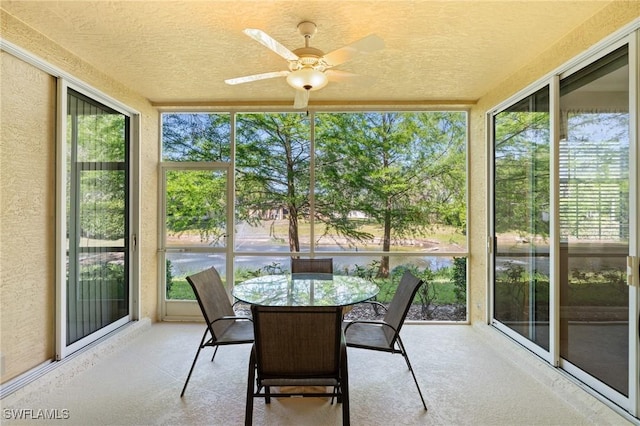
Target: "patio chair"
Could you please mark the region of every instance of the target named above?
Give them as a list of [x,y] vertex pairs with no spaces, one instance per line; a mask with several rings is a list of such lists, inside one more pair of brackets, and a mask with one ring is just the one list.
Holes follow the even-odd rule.
[[230,299],[224,287],[221,279],[216,269],[212,267],[186,278],[192,288],[206,323],[206,328],[186,380],[180,396],[183,396],[201,350],[206,347],[215,347],[211,361],[213,361],[219,346],[226,345],[253,343],[253,325],[249,317],[236,316],[231,304]]
[[[421,390],[411,365],[404,345],[399,334],[413,300],[419,288],[424,283],[409,271],[405,271],[392,300],[382,320],[354,320],[345,324],[345,334],[347,346],[350,347],[402,354],[412,375],[425,410],[427,409]],[[385,308],[381,303],[371,301],[377,306]]]
[[333,274],[333,258],[297,258],[291,257],[291,273],[322,273]]
[[[349,403],[346,347],[341,325],[342,319],[342,307],[314,306],[310,307],[268,306],[252,305],[255,341],[250,358],[248,377],[245,425],[252,425],[253,405],[254,398],[264,398],[266,405],[270,403],[271,397],[331,397],[331,403],[335,396],[342,405],[342,425],[349,425]],[[315,389],[303,389],[309,386],[322,387],[322,392]],[[279,387],[276,393],[273,387]]]

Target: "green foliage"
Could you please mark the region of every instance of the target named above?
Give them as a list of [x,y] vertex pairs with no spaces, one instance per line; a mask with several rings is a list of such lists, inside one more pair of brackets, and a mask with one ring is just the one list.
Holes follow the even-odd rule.
[[[95,239],[116,240],[125,238],[125,191],[126,173],[124,169],[127,154],[126,135],[128,118],[121,114],[109,111],[88,101],[83,97],[72,92],[69,96],[69,102],[74,105],[68,117],[68,130],[67,139],[69,143],[70,157],[75,159],[69,165],[71,173],[79,178],[71,180],[69,184],[78,187],[68,188],[70,195],[67,199],[67,206],[71,215],[79,218],[79,235],[73,235],[72,238],[82,237]],[[120,164],[122,168],[103,168],[104,163]]]
[[515,231],[523,235],[538,235],[547,236],[549,223],[544,214],[549,211],[549,146],[549,134],[550,128],[548,111],[535,112],[518,110],[513,112],[507,111],[496,116],[495,123],[495,224],[497,233]]
[[196,300],[195,295],[191,287],[185,278],[174,278],[172,287],[170,293],[169,291],[166,298],[173,300]]
[[[374,242],[374,234],[364,225],[372,225],[382,230],[381,251],[390,251],[393,244],[401,239],[424,235],[438,225],[456,226],[463,233],[466,222],[465,188],[466,168],[466,114],[459,112],[371,112],[367,113],[321,113],[316,115],[315,152],[315,181],[311,183],[311,128],[307,114],[289,113],[238,114],[236,132],[236,221],[255,225],[283,213],[288,220],[287,239],[291,252],[300,250],[299,223],[313,216],[316,223],[324,224],[324,236],[343,239],[350,245]],[[163,158],[174,160],[209,161],[224,160],[229,146],[230,124],[226,114],[165,114],[163,118]],[[212,194],[224,190],[193,174],[168,178],[169,206],[167,225],[170,232],[198,231],[203,239],[222,236],[222,202],[212,200]],[[376,275],[382,278],[388,276],[389,257],[382,256]],[[315,210],[310,211],[310,186],[314,186]],[[352,219],[353,211],[366,215],[366,223]],[[280,241],[283,237],[273,233],[272,238]]]
[[454,286],[455,302],[459,304],[466,304],[467,299],[466,294],[467,283],[466,258],[464,257],[454,257],[451,278]]
[[279,212],[285,212],[289,222],[288,233],[288,243],[291,251],[298,251],[300,247],[298,221],[309,215],[310,122],[305,114],[283,114],[238,114],[237,136],[236,173],[237,220],[253,224],[261,220],[268,220]]
[[166,274],[165,278],[166,282],[166,293],[167,295],[171,294],[171,292],[173,284],[173,277],[172,264],[171,260],[167,259],[166,262]]
[[235,282],[240,282],[252,278],[265,275],[272,275],[283,274],[285,271],[281,263],[277,262],[271,262],[271,263],[263,267],[255,269],[245,268],[240,268],[235,271]]
[[212,162],[217,161],[226,162],[230,161],[231,141],[231,127],[230,114],[194,113],[170,113],[162,115],[162,161],[207,161]]
[[[364,241],[372,238],[371,234],[359,231],[355,222],[348,220],[350,213],[356,211],[363,212],[370,221],[382,227],[382,251],[390,251],[393,240],[425,233],[437,223],[464,227],[465,219],[464,183],[465,169],[465,140],[466,116],[460,113],[394,113],[379,113],[319,114],[316,129],[317,158],[316,177],[318,220],[325,223],[326,228],[353,241]],[[388,277],[389,259],[383,255],[377,275],[381,277]]]
[[226,178],[222,173],[215,171],[198,171],[168,170],[166,176],[166,212],[167,228],[169,232],[178,234],[193,230],[198,232],[201,241],[215,243],[226,235]]
[[83,265],[80,270],[79,280],[93,280],[116,281],[124,284],[125,280],[124,273],[124,265],[113,262],[108,262],[106,263],[95,263],[87,265]]

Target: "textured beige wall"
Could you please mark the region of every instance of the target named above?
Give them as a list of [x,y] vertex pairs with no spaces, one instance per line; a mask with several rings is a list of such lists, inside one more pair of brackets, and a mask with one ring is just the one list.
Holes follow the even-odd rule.
[[469,188],[470,196],[469,210],[470,232],[470,279],[469,300],[471,301],[470,318],[472,322],[483,321],[488,318],[486,312],[489,284],[486,270],[488,262],[487,247],[487,185],[488,181],[486,113],[492,108],[561,66],[611,34],[640,17],[640,1],[621,1],[612,3],[542,54],[532,62],[523,66],[518,72],[482,97],[470,111],[470,134],[469,153],[471,160]]
[[[54,349],[55,277],[55,143],[55,79],[3,51],[2,62],[0,115],[2,119],[0,163],[1,182],[0,187],[1,212],[0,223],[0,287],[1,321],[0,352],[2,356],[2,382],[52,358]],[[158,113],[146,100],[124,85],[113,80],[6,13],[0,9],[0,34],[3,38],[135,110],[141,113],[140,179],[141,183],[141,225],[138,241],[141,256],[140,287],[140,316],[157,320],[157,190],[158,144]]]
[[0,319],[0,336],[4,368],[2,382],[51,358],[54,354],[54,341],[55,287],[53,261],[55,257],[54,243],[55,233],[55,120],[56,87],[54,78],[2,51],[0,58],[0,102],[2,106],[0,124],[0,294],[2,304]]

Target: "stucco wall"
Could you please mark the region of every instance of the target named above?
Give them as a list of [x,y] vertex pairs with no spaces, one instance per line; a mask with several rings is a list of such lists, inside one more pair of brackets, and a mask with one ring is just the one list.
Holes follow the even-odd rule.
[[54,340],[55,288],[53,262],[55,258],[54,242],[55,199],[55,107],[56,93],[55,78],[2,51],[0,58],[1,89],[0,100],[2,107],[0,118],[0,212],[0,296],[3,302],[0,317],[0,336],[3,361],[2,381],[31,368],[54,356]]
[[[55,120],[56,79],[3,51],[2,55],[0,115],[1,119],[0,186],[0,289],[1,317],[0,352],[2,356],[1,382],[4,382],[54,357],[55,271]],[[127,106],[141,114],[140,180],[141,184],[141,215],[138,239],[140,257],[140,316],[157,320],[157,182],[158,152],[158,113],[147,101],[121,82],[115,81],[18,21],[0,9],[0,25],[2,38]]]
[[471,301],[470,318],[472,322],[488,320],[487,312],[489,288],[487,270],[488,261],[487,246],[487,195],[488,191],[487,138],[486,113],[497,105],[560,67],[621,28],[640,17],[640,2],[632,1],[621,1],[612,3],[546,51],[529,64],[525,64],[519,71],[483,96],[470,111],[470,133],[469,154],[471,159],[469,187],[470,197],[469,210],[470,232],[470,279],[469,300]]

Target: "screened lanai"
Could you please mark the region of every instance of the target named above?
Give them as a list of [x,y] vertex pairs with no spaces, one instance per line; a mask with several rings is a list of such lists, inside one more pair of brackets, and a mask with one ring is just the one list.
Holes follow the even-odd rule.
[[[460,327],[497,334],[517,363],[523,349],[544,367],[533,374],[554,374],[577,388],[552,389],[560,399],[582,392],[622,419],[637,423],[639,409],[638,174],[638,38],[640,3],[624,1],[521,2],[517,1],[276,2],[203,2],[3,1],[1,7],[2,122],[0,255],[2,304],[0,354],[3,398],[19,408],[21,393],[44,377],[54,377],[93,348],[157,326],[189,326],[202,319],[185,277],[212,265],[221,271],[227,290],[255,275],[287,274],[291,256],[334,258],[335,274],[366,277],[377,284],[381,300],[389,299],[402,269],[412,269],[430,284],[415,301],[411,325],[425,332],[410,332],[419,347],[433,337],[431,327]],[[304,64],[288,54],[313,62],[317,82],[295,86]]]

